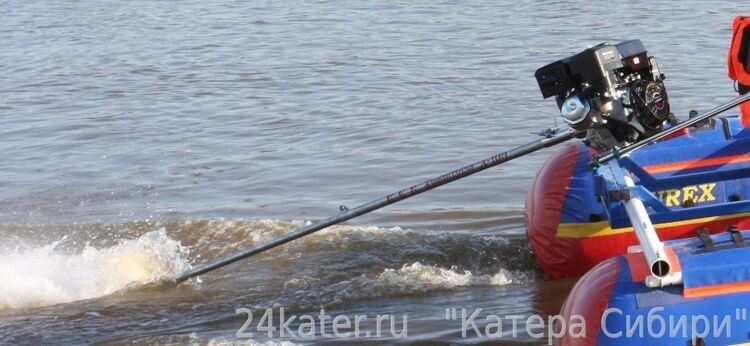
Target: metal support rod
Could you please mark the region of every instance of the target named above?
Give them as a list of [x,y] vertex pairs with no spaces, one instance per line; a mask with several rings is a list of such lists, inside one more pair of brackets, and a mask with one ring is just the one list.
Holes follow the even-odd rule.
[[331,226],[395,203],[473,174],[544,148],[558,144],[573,138],[580,132],[573,130],[568,130],[554,136],[537,140],[445,174],[356,207],[342,212],[329,218],[310,225],[299,228],[285,235],[237,253],[197,267],[182,274],[170,280],[169,283],[178,284],[193,277],[201,275],[254,255]]
[[[658,236],[642,201],[637,197],[633,197],[624,202],[626,212],[633,227],[650,269],[651,274],[659,278],[667,276],[671,270],[671,266],[665,252],[664,247]],[[628,187],[634,187],[635,185],[631,177],[627,173],[624,177],[625,182]]]
[[[633,227],[650,270],[651,275],[647,276],[645,280],[646,286],[652,288],[668,286],[682,283],[682,273],[674,271],[666,252],[664,245],[660,240],[646,209],[643,203],[639,197],[633,197],[625,202],[625,210]],[[629,174],[625,174],[623,179],[628,187],[634,187],[635,185]]]
[[602,164],[615,157],[619,156],[623,156],[631,152],[662,139],[683,129],[710,118],[722,113],[743,103],[750,100],[750,93],[742,95],[728,102],[718,106],[710,110],[705,113],[687,120],[659,133],[653,135],[645,139],[620,149],[616,149],[609,153],[601,156],[593,161],[595,163]]
[[682,273],[674,271],[665,247],[660,240],[644,204],[639,195],[632,189],[636,186],[629,171],[621,167],[619,159],[607,163],[608,168],[619,187],[626,187],[630,192],[628,197],[623,202],[626,213],[639,242],[641,250],[644,256],[649,269],[650,275],[645,278],[645,283],[647,287],[655,288],[670,285],[682,283]]

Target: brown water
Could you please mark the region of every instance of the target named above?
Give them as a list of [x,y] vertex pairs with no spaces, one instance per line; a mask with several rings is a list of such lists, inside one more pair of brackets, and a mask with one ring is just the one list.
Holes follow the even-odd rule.
[[[483,308],[485,313],[501,315],[555,314],[573,281],[549,282],[540,274],[523,234],[523,203],[530,181],[549,150],[508,164],[210,274],[176,288],[130,285],[154,282],[202,262],[278,236],[297,226],[337,213],[339,205],[352,206],[534,139],[530,133],[553,125],[554,101],[543,101],[532,76],[536,68],[599,42],[641,38],[666,74],[674,112],[683,116],[691,109],[706,109],[734,95],[724,73],[732,17],[742,9],[737,1],[626,2],[490,1],[416,3],[396,1],[158,2],[75,1],[41,2],[5,1],[0,8],[0,163],[0,343],[59,343],[180,344],[361,342],[382,343],[546,343],[523,333],[493,339],[461,336],[461,324],[445,319],[445,308]],[[251,338],[235,339],[246,318],[234,310],[247,307],[255,312],[255,325],[266,307],[298,314],[317,314],[322,306],[330,315],[408,315],[408,335],[344,339],[323,336],[284,338],[257,333]]]

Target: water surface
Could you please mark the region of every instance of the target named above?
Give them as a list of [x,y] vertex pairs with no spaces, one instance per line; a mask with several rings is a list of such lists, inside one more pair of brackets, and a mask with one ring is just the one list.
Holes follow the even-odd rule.
[[[445,307],[483,308],[494,315],[556,313],[573,281],[549,282],[540,274],[523,234],[523,202],[532,177],[552,150],[546,150],[232,266],[172,290],[156,285],[127,290],[128,282],[150,282],[282,234],[295,227],[336,213],[342,204],[350,207],[534,139],[530,133],[554,125],[555,102],[542,99],[532,75],[538,67],[600,42],[640,38],[661,63],[674,110],[681,117],[693,109],[706,109],[734,96],[724,68],[732,18],[740,9],[736,1],[569,2],[565,1],[365,2],[288,1],[260,2],[61,1],[57,2],[5,1],[0,10],[0,125],[0,343],[31,343],[212,344],[231,343],[245,319],[234,310],[284,307],[295,313],[314,313],[324,306],[330,314],[408,314],[408,342],[477,343],[490,339],[461,337],[460,324],[443,319]],[[527,335],[501,337],[503,343],[544,343]],[[268,337],[258,335],[240,342],[265,343]],[[380,337],[372,343],[398,343],[403,339]],[[309,343],[308,339],[292,338],[276,342]],[[318,335],[316,342],[338,341]]]

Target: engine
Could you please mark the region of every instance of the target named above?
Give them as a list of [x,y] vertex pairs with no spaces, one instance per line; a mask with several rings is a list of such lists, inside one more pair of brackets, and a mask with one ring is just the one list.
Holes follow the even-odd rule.
[[640,40],[631,40],[614,45],[603,43],[585,50],[572,56],[547,65],[537,70],[535,76],[544,98],[555,97],[562,117],[569,126],[577,130],[585,130],[586,139],[589,145],[600,150],[607,150],[632,143],[660,131],[667,120],[673,121],[674,117],[670,112],[669,101],[663,81],[665,77],[659,72],[655,57],[649,57],[645,48]]

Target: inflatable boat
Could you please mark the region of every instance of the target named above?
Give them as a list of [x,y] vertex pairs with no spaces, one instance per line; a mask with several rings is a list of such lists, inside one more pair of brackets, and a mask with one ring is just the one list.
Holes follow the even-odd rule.
[[[611,217],[595,192],[593,170],[587,165],[597,152],[581,142],[566,145],[549,159],[540,170],[530,189],[526,205],[526,220],[528,236],[538,262],[547,275],[554,279],[580,276],[597,264],[611,257],[625,253],[629,246],[638,244],[638,240],[627,219],[621,215]],[[726,117],[691,128],[679,136],[644,148],[633,153],[629,159],[656,178],[678,177],[703,172],[719,172],[729,169],[750,167],[750,130],[743,127],[738,117]],[[750,228],[750,203],[734,203],[750,199],[750,178],[741,177],[733,180],[710,179],[704,183],[655,188],[654,195],[667,208],[651,216],[660,240],[668,240],[695,236],[700,228],[706,227],[713,232],[721,232],[732,224],[742,228]]]
[[747,343],[750,338],[750,318],[748,314],[750,298],[750,232],[738,230],[731,226],[725,233],[711,236],[702,232],[701,237],[670,241],[665,243],[676,271],[681,272],[682,284],[648,289],[643,283],[651,273],[641,252],[634,252],[603,261],[581,278],[570,293],[561,313],[563,320],[571,320],[575,316],[581,316],[586,322],[585,333],[569,334],[558,340],[559,345],[729,345]]
[[[525,214],[528,237],[540,265],[551,279],[584,275],[572,289],[552,330],[557,345],[737,345],[750,343],[750,230],[750,175],[750,57],[750,18],[739,17],[735,21],[733,42],[746,48],[729,50],[730,77],[738,82],[738,91],[744,96],[700,115],[692,114],[689,120],[678,122],[670,112],[663,74],[638,40],[595,46],[539,69],[535,74],[544,98],[555,96],[563,120],[573,129],[583,134],[579,142],[566,145],[549,159],[539,172],[529,192]],[[740,105],[742,117],[715,118],[718,114]],[[566,329],[566,323],[577,326],[578,330]]]
[[[586,264],[603,258],[576,283],[561,310],[562,321],[585,321],[582,332],[566,332],[556,342],[560,345],[739,345],[750,341],[750,232],[746,230],[750,208],[750,161],[750,156],[744,153],[750,148],[750,133],[740,126],[737,118],[729,117],[696,127],[671,140],[657,143],[626,156],[616,156],[602,165],[591,165],[591,151],[581,144],[571,144],[555,155],[540,173],[534,188],[565,187],[557,190],[543,190],[563,203],[557,210],[561,222],[547,225],[544,213],[556,212],[542,203],[555,198],[533,200],[546,195],[532,190],[528,215],[531,225],[540,224],[549,228],[528,229],[536,251],[557,251],[563,261],[545,263],[556,268],[572,268],[567,274],[575,273],[576,259]],[[549,164],[553,164],[570,165],[566,170],[549,170]],[[577,242],[563,248],[559,239]],[[582,225],[577,228],[566,228],[565,223]],[[550,233],[533,233],[541,229]]]

